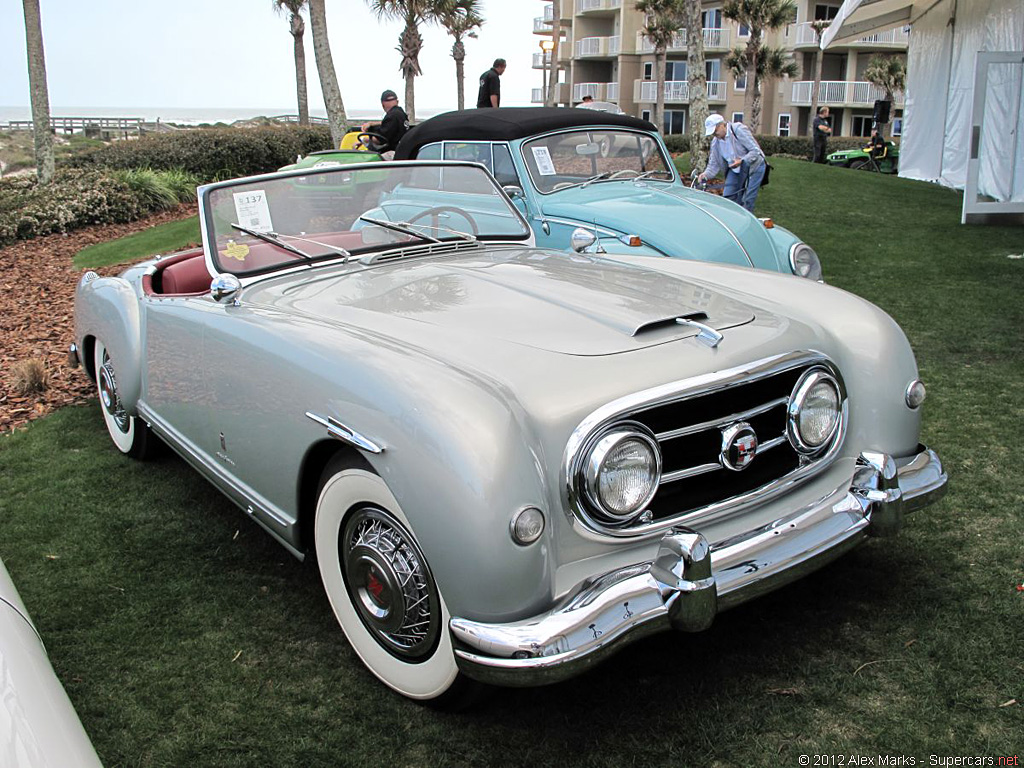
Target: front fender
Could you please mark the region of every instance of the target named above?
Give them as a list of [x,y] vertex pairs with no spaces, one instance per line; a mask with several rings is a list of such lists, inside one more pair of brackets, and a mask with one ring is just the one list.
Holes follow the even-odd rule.
[[[75,309],[75,335],[79,348],[85,353],[93,348],[92,341],[98,339],[104,344],[113,363],[117,379],[119,397],[129,415],[137,415],[136,409],[141,393],[141,325],[139,301],[134,289],[128,281],[120,277],[101,278],[91,271],[83,276],[76,290]],[[95,376],[92,359],[83,360],[87,369]]]

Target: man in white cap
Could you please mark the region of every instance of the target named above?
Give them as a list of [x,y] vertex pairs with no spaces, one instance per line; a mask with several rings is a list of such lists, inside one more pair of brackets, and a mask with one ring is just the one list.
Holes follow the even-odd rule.
[[752,213],[765,172],[766,163],[764,154],[748,128],[740,122],[727,122],[720,114],[712,113],[705,121],[705,136],[713,136],[707,166],[698,178],[701,182],[725,172],[725,187],[723,193],[725,197],[740,204]]

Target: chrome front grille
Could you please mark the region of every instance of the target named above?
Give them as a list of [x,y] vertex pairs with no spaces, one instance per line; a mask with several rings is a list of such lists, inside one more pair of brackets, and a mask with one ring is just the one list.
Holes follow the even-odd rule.
[[[576,517],[592,530],[615,536],[634,536],[681,522],[692,523],[709,515],[737,507],[753,498],[765,498],[822,469],[836,455],[845,430],[845,393],[839,432],[832,446],[814,458],[799,453],[787,437],[789,399],[801,377],[811,368],[826,368],[843,387],[837,370],[825,357],[815,353],[792,353],[749,366],[662,387],[616,401],[592,414],[575,432],[567,453],[566,468],[570,502]],[[576,494],[573,476],[574,454],[585,454],[592,438],[621,421],[640,424],[656,436],[662,455],[662,473],[658,489],[645,514],[631,525],[620,528],[605,527],[590,514],[585,501]],[[738,423],[749,425],[757,435],[757,450],[750,464],[739,471],[726,467],[721,458],[724,432]]]

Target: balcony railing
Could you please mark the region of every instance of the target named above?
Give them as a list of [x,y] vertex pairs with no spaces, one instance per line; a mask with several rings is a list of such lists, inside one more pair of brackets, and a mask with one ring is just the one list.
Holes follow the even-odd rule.
[[[875,100],[884,98],[884,91],[871,83],[864,81],[821,81],[819,85],[818,100],[819,106],[871,106]],[[799,106],[810,106],[814,81],[797,81],[792,83],[792,104]],[[894,94],[894,106],[904,106],[905,97],[903,92]]]
[[551,64],[551,58],[552,54],[549,50],[548,52],[536,53],[533,54],[533,61],[532,68],[537,69],[542,69],[546,67],[550,68]]
[[622,4],[622,0],[575,0],[575,14],[585,13],[590,11],[611,10],[619,8]]
[[[904,27],[862,37],[844,45],[857,46],[875,46],[884,47],[907,48],[909,43],[909,27]],[[796,25],[796,33],[795,46],[801,46],[810,45],[815,46],[819,44],[811,22],[805,22]]]
[[605,100],[605,83],[578,83],[573,85],[573,89],[572,98],[574,102],[581,101],[586,96],[590,96],[595,100],[600,101]]
[[[706,28],[702,30],[705,50],[728,50],[730,46],[731,29],[722,28]],[[670,52],[685,52],[687,48],[687,33],[685,29],[679,29],[667,49]],[[637,34],[637,53],[653,53],[656,47],[640,30]]]
[[553,3],[549,3],[544,6],[544,13],[543,17],[545,21],[550,22],[554,21],[554,10]]
[[[689,81],[666,81],[664,84],[665,102],[689,103]],[[657,99],[657,81],[636,80],[634,84],[634,100],[647,103],[654,103]],[[723,102],[726,98],[726,83],[722,81],[707,81],[706,86],[709,101]]]
[[621,37],[615,36],[613,37],[593,37],[583,38],[575,43],[575,54],[576,58],[594,57],[611,57],[618,56],[621,46]]
[[531,94],[531,103],[538,104],[543,104],[545,100],[544,95],[544,88],[533,88]]
[[552,34],[552,19],[546,19],[542,16],[540,17],[535,17],[533,21],[533,34],[544,34],[548,35]]
[[606,92],[605,97],[607,101],[618,101],[620,86],[618,82],[606,83]]

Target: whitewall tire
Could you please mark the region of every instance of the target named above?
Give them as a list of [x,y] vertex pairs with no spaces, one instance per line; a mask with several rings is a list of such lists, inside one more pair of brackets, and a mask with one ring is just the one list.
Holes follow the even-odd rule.
[[320,574],[332,608],[348,640],[364,664],[384,683],[403,696],[425,702],[436,702],[463,680],[457,669],[448,628],[450,616],[411,531],[410,524],[381,477],[362,469],[345,469],[326,476],[318,498],[315,521],[315,548]]
[[127,414],[120,400],[113,363],[104,344],[97,339],[94,346],[94,367],[101,410],[108,433],[119,451],[134,458],[145,458],[150,454],[152,442],[150,432],[147,426],[135,417]]

